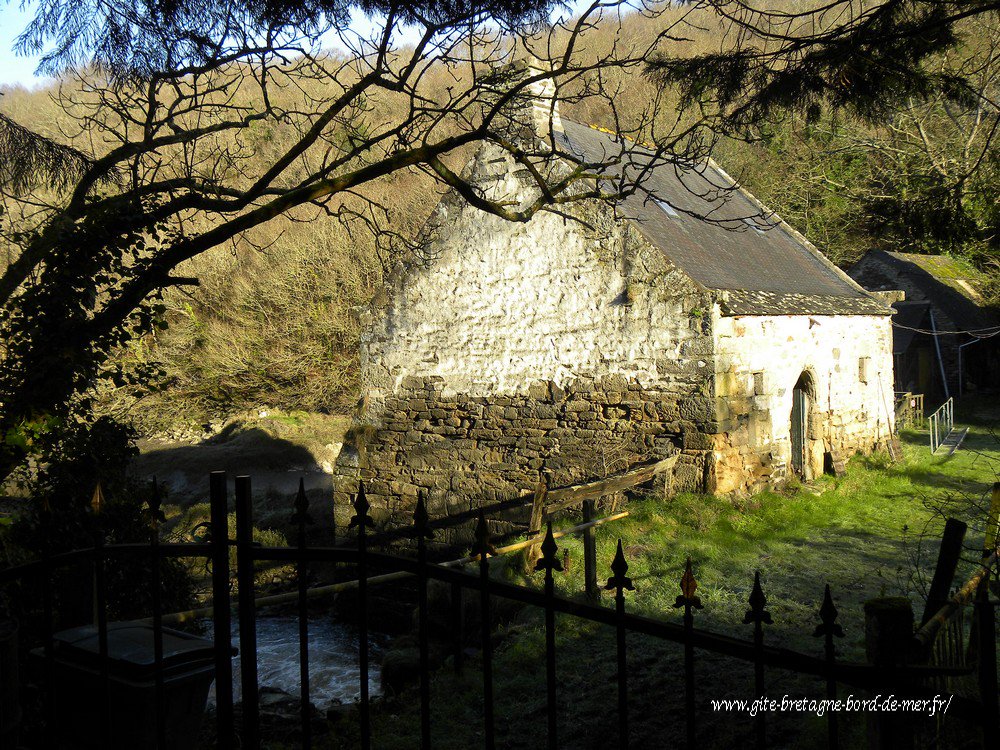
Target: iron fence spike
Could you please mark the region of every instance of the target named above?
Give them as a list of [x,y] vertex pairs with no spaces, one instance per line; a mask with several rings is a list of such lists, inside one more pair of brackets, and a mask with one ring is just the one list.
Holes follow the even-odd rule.
[[832,599],[830,586],[827,582],[825,589],[824,600],[820,608],[819,612],[821,624],[817,626],[813,634],[814,637],[827,636],[845,637],[842,627],[836,621],[839,613]]
[[767,599],[763,592],[760,581],[760,572],[755,570],[754,584],[748,601],[751,607],[745,614],[743,620],[743,624],[757,623],[773,624],[772,616],[765,608],[767,603]]
[[624,553],[621,539],[619,538],[615,555],[611,565],[613,576],[609,578],[605,588],[607,590],[617,590],[621,591],[626,590],[635,590],[632,580],[626,575],[628,571],[628,565]]
[[99,515],[102,511],[105,499],[101,483],[99,479],[95,487],[90,504],[91,510],[94,515]]
[[481,509],[475,532],[475,541],[471,551],[473,557],[477,558],[488,557],[495,554],[496,550],[490,542],[490,535],[487,520],[486,522],[485,514]]
[[535,570],[539,571],[547,569],[552,570],[561,571],[565,568],[558,558],[558,548],[553,533],[551,519],[547,524],[547,529],[545,537],[540,547],[542,554],[541,558],[536,563]]
[[677,608],[688,606],[697,609],[703,608],[699,597],[695,593],[698,585],[693,573],[690,556],[686,560],[685,571],[680,581],[681,594],[677,598],[673,606]]
[[434,537],[434,531],[428,527],[430,519],[426,508],[425,491],[421,489],[418,493],[417,500],[413,515],[414,525],[414,529],[417,536],[429,539]]
[[309,503],[304,484],[304,478],[300,477],[298,490],[294,504],[295,512],[291,517],[292,522],[302,525],[314,523],[308,512],[309,508]]
[[161,500],[158,483],[155,475],[151,481],[151,493],[147,504],[148,506],[150,523],[154,530],[158,528],[159,524],[166,520],[165,515],[161,508]]
[[355,515],[351,519],[348,525],[348,529],[364,526],[366,528],[370,528],[374,527],[374,520],[367,514],[371,507],[367,501],[366,492],[363,483],[359,481],[359,488],[354,500],[353,505],[355,509]]

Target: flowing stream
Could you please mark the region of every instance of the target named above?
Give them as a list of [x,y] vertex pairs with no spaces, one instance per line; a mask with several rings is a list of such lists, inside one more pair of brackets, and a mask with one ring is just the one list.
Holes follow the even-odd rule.
[[[360,692],[358,665],[358,644],[357,631],[349,626],[325,618],[309,620],[309,636],[310,702],[321,708],[333,703],[349,703],[358,699]],[[262,688],[273,688],[286,692],[295,697],[299,697],[299,658],[298,619],[293,616],[267,616],[257,618],[257,653],[258,685]],[[372,696],[380,694],[381,689],[378,665],[385,637],[378,634],[370,634],[370,649],[369,691]],[[234,700],[241,700],[240,671],[243,657],[242,653],[233,659]],[[238,623],[234,618],[232,629],[232,643],[239,647]],[[214,683],[208,700],[214,704]]]

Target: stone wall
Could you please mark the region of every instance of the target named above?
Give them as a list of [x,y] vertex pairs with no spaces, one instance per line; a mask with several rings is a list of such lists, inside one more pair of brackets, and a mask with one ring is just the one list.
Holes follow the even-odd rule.
[[718,317],[714,325],[716,333],[716,395],[719,423],[709,487],[718,492],[753,491],[788,475],[791,450],[790,431],[793,388],[804,372],[811,384],[808,441],[810,460],[808,470],[813,476],[823,473],[823,453],[832,449],[848,456],[857,452],[869,452],[886,439],[893,428],[893,383],[891,326],[889,316],[813,316]]
[[[632,223],[620,221],[606,205],[590,202],[517,224],[487,214],[450,195],[438,207],[424,235],[424,262],[399,267],[364,322],[361,352],[363,400],[351,444],[346,444],[338,465],[337,502],[343,508],[362,476],[375,511],[406,523],[418,490],[427,491],[433,517],[532,492],[544,467],[556,486],[603,477],[642,461],[681,451],[670,489],[745,493],[785,479],[790,452],[789,421],[792,388],[803,371],[812,373],[815,395],[810,422],[811,470],[821,472],[824,450],[870,450],[891,427],[892,389],[891,339],[888,316],[722,316],[717,293],[705,289],[670,264]],[[491,197],[518,205],[531,197],[529,182],[504,153],[482,148],[466,175]],[[859,360],[868,357],[867,382],[859,383]]]
[[[692,451],[678,466],[677,486],[703,487],[705,441],[692,437],[713,425],[711,310],[714,296],[675,268],[634,227],[617,219],[606,205],[591,202],[561,215],[544,212],[525,224],[510,223],[449,196],[440,204],[426,232],[426,262],[399,268],[365,324],[361,350],[363,403],[358,422],[358,451],[346,445],[341,464],[344,488],[361,465],[379,505],[394,513],[411,504],[419,486],[428,490],[438,510],[513,497],[535,487],[541,466],[552,470],[555,485],[604,476],[638,461],[686,448]],[[516,203],[527,191],[504,155],[484,149],[470,168],[471,179]]]
[[[522,225],[480,211],[450,195],[438,206],[427,233],[426,264],[414,263],[397,271],[363,327],[361,351],[365,417],[376,422],[382,399],[399,390],[406,376],[440,376],[456,392],[476,396],[523,392],[536,380],[551,380],[561,385],[580,378],[620,374],[663,389],[687,392],[697,388],[711,368],[712,340],[706,312],[712,306],[712,294],[677,270],[631,226],[616,219],[609,207],[591,202],[558,215],[543,212]],[[518,184],[511,185],[509,158],[490,159],[481,154],[472,172],[482,184],[501,183],[492,198],[519,201]]]
[[[673,491],[702,491],[708,455],[704,448],[685,448],[685,444],[702,445],[695,435],[691,402],[662,391],[644,389],[636,380],[614,375],[598,379],[581,378],[562,386],[550,381],[536,381],[522,394],[471,397],[450,391],[441,377],[407,377],[401,388],[386,400],[382,421],[360,449],[359,464],[371,505],[398,522],[407,523],[417,492],[425,491],[433,518],[533,492],[543,468],[555,487],[609,475],[646,460],[683,451],[671,481]],[[337,503],[342,506],[350,501],[351,481],[339,481]]]

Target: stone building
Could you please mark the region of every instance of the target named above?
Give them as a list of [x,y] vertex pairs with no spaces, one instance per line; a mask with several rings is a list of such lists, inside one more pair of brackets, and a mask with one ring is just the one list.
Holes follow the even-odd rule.
[[[651,195],[634,195],[614,207],[595,201],[563,213],[542,212],[526,223],[507,222],[447,194],[428,222],[424,260],[399,268],[365,317],[361,348],[363,405],[339,463],[338,502],[346,502],[360,468],[373,507],[403,512],[421,487],[427,491],[433,515],[532,492],[544,467],[554,487],[607,475],[648,459],[681,454],[667,485],[674,491],[750,492],[797,474],[807,478],[822,472],[826,452],[869,452],[893,430],[890,308],[854,283],[802,237],[738,189],[721,169],[710,163],[701,173],[660,166],[645,184]],[[486,144],[467,167],[466,176],[492,197],[521,202],[533,195],[508,154]],[[561,147],[590,163],[621,148],[609,134],[564,119],[554,121]]]
[[988,278],[968,264],[949,256],[870,251],[850,269],[849,274],[866,289],[879,292],[895,292],[891,299],[894,310],[893,347],[896,390],[924,394],[930,409],[951,396],[957,397],[970,390],[996,391],[1000,386],[1000,315],[988,306],[983,294]]

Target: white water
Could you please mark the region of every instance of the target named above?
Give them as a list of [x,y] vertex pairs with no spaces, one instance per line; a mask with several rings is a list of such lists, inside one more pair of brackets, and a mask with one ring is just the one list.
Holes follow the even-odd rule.
[[[360,694],[357,632],[350,627],[325,619],[309,621],[309,666],[310,702],[321,708],[333,703],[349,703],[357,700]],[[298,698],[300,690],[298,619],[290,615],[257,618],[257,652],[258,686],[278,689]],[[378,695],[381,690],[378,665],[380,646],[384,640],[376,636],[370,639],[369,691],[371,695]],[[233,659],[234,700],[241,700],[240,671],[243,653]],[[232,628],[232,643],[239,648],[238,624],[234,617]],[[208,700],[214,704],[214,683]]]

